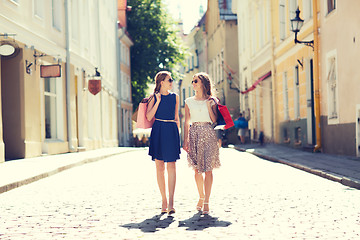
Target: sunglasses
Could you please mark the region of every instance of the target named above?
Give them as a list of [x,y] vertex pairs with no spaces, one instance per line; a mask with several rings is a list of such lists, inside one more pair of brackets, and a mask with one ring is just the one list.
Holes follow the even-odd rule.
[[174,81],[171,77],[169,80],[168,78],[169,83],[172,83]]
[[197,84],[198,82],[198,80],[196,79],[192,81],[192,85],[193,83]]

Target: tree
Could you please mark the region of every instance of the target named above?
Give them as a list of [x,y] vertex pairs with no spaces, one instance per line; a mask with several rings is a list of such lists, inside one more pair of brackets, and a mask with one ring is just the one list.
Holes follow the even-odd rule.
[[[184,61],[185,55],[185,49],[181,39],[177,34],[179,30],[175,26],[174,22],[165,10],[161,0],[128,0],[128,5],[132,7],[131,11],[127,14],[128,20],[128,31],[134,43],[131,49],[131,65],[132,87],[132,98],[134,105],[134,109],[144,96],[148,87],[148,83],[153,82],[155,74],[160,70],[174,70],[180,63]],[[175,70],[171,73],[175,79],[179,75]]]

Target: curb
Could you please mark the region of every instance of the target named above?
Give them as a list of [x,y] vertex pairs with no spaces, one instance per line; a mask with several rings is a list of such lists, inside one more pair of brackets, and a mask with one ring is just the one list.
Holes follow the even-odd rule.
[[239,151],[246,152],[257,156],[263,159],[278,163],[284,164],[295,168],[327,179],[336,182],[340,183],[343,185],[354,188],[360,190],[360,182],[351,179],[347,177],[339,176],[320,170],[313,169],[309,167],[300,164],[294,163],[288,161],[277,159],[277,158],[261,154],[262,153],[252,152],[247,152],[246,149],[240,148],[239,148],[235,146],[233,148]]
[[128,149],[130,150],[125,150],[121,152],[104,155],[96,157],[93,157],[87,158],[78,162],[59,167],[53,170],[46,172],[42,173],[38,175],[21,180],[1,186],[0,187],[0,194],[4,193],[13,189],[26,185],[45,178],[56,174],[69,169],[89,163],[95,162],[110,157],[121,154],[138,150],[139,149]]

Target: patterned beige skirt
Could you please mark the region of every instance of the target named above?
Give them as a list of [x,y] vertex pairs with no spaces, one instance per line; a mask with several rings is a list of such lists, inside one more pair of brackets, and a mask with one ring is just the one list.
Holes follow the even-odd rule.
[[221,166],[219,158],[219,148],[218,148],[216,132],[209,123],[205,122],[196,122],[191,125],[189,132],[189,150],[187,158],[190,166],[195,169],[200,173],[211,171],[215,168],[217,168]]

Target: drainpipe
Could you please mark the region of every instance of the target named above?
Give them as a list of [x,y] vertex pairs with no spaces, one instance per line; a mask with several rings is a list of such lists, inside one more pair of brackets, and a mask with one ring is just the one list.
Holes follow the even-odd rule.
[[275,95],[277,93],[276,88],[276,78],[275,57],[275,37],[273,23],[276,21],[272,18],[274,17],[273,10],[273,4],[271,4],[270,10],[271,22],[270,20],[271,34],[270,40],[271,42],[271,76],[272,80],[271,95],[272,99],[271,106],[271,132],[272,142],[276,142],[275,141],[276,138],[275,133],[277,133],[277,121],[275,112],[277,112],[276,98]]
[[70,153],[76,150],[72,144],[72,137],[71,118],[71,106],[70,108],[71,102],[71,95],[70,97],[71,91],[71,81],[70,76],[71,78],[70,71],[70,42],[69,37],[70,39],[69,30],[69,23],[68,4],[68,0],[65,0],[65,27],[66,47],[66,66],[65,64],[66,72],[66,100],[67,120],[67,125],[68,141]]
[[[121,127],[121,123],[122,125],[123,123],[121,116],[122,116],[121,111],[122,111],[121,106],[122,97],[121,86],[121,52],[120,43],[121,39],[125,36],[125,27],[121,27],[122,33],[119,37],[118,34],[118,23],[116,23],[116,28],[117,46],[118,52],[117,50],[118,67],[117,65],[118,71],[118,76],[117,80],[118,90],[118,127],[119,127],[118,132],[118,136],[119,142],[121,138],[124,146],[125,146],[125,136],[121,136],[121,130],[120,132]],[[120,146],[120,141],[119,144]]]
[[315,107],[316,137],[316,145],[314,149],[314,152],[319,151],[322,147],[321,143],[321,139],[320,110],[320,89],[319,68],[319,49],[318,28],[318,17],[317,0],[313,0],[313,22],[314,44],[314,84],[315,100],[314,98],[315,103]]

